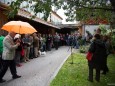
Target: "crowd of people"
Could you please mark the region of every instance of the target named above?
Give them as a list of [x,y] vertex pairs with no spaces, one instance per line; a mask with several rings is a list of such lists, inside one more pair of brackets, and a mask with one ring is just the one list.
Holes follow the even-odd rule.
[[[89,75],[88,80],[92,82],[93,82],[93,69],[96,69],[96,81],[100,82],[100,71],[103,70],[103,74],[107,74],[105,73],[109,71],[109,70],[107,66],[107,57],[109,53],[110,52],[107,52],[108,41],[107,36],[102,36],[101,34],[101,30],[99,29],[97,29],[96,33],[92,37],[91,34],[87,34],[87,36],[86,37],[81,35],[80,33],[70,34],[61,34],[55,33],[54,35],[48,34],[49,35],[43,34],[36,34],[38,33],[19,35],[21,34],[17,34],[14,32],[8,32],[10,33],[6,36],[0,36],[0,83],[5,82],[5,81],[3,78],[9,66],[12,76],[13,79],[19,78],[22,76],[17,75],[16,69],[16,65],[18,67],[22,67],[21,62],[27,62],[31,59],[39,57],[42,52],[44,52],[51,51],[54,47],[57,51],[60,46],[71,46],[74,48],[78,49],[80,47],[78,46],[85,45],[91,43],[90,47],[88,52],[94,53],[93,54],[91,61],[88,61],[89,71]],[[82,39],[82,43],[81,41]]]
[[100,80],[100,74],[102,71],[102,74],[106,75],[107,71],[108,73],[109,71],[107,64],[107,58],[110,53],[109,51],[110,43],[110,38],[109,40],[108,36],[104,35],[101,34],[101,29],[97,29],[96,33],[94,34],[93,39],[90,45],[88,52],[92,53],[92,57],[91,60],[88,60],[89,72],[88,80],[92,82],[93,82],[93,69],[95,69],[96,70],[95,79],[98,83]]
[[78,40],[82,38],[82,37],[79,33],[75,34],[61,34],[55,33],[54,35],[48,34],[49,35],[43,34],[39,34],[35,33],[31,34],[22,34],[24,35],[17,34],[14,32],[8,32],[10,33],[6,36],[0,36],[0,44],[1,42],[0,47],[0,83],[5,82],[5,79],[4,81],[3,77],[5,74],[9,66],[12,76],[13,79],[19,78],[22,76],[17,75],[16,69],[16,65],[18,67],[22,67],[21,62],[25,62],[25,63],[29,61],[30,61],[30,59],[36,58],[40,56],[44,52],[45,53],[52,50],[52,48],[55,48],[57,51],[59,47],[65,45],[70,46],[74,46],[72,47],[78,48],[79,46]]

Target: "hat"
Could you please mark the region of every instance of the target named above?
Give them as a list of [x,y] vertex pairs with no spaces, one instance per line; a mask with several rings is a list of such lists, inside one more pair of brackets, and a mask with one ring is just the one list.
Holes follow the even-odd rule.
[[21,35],[20,34],[16,34],[14,38],[14,39],[21,38]]

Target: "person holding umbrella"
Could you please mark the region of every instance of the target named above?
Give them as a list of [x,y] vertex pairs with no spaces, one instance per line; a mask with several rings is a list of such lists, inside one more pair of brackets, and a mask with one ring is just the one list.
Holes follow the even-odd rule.
[[13,40],[16,34],[16,33],[12,31],[10,32],[9,33],[4,39],[3,42],[3,52],[2,56],[3,62],[3,67],[0,71],[0,83],[6,82],[5,81],[3,78],[3,77],[5,74],[9,66],[12,76],[13,80],[14,79],[22,77],[18,75],[17,76],[16,65],[14,60],[15,54],[15,52],[16,48],[21,44],[18,42],[15,44]]
[[7,23],[3,25],[1,29],[8,31],[10,33],[4,38],[3,43],[3,52],[2,56],[3,62],[3,67],[0,71],[0,83],[6,82],[5,81],[3,78],[3,77],[5,74],[9,66],[11,72],[13,80],[14,79],[22,77],[18,75],[17,76],[16,65],[14,59],[15,55],[15,51],[20,44],[17,40],[17,42],[15,44],[13,40],[16,34],[16,33],[23,34],[31,34],[35,32],[36,32],[38,31],[27,22],[19,21],[11,21],[7,22]]

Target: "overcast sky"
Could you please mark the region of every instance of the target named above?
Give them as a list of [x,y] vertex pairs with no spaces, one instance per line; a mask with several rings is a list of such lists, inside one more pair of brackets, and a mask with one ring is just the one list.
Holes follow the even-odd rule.
[[64,18],[63,19],[62,23],[65,24],[74,24],[72,23],[76,24],[78,22],[66,22],[66,16],[64,15],[64,11],[65,10],[61,9],[57,11],[57,13],[60,17]]

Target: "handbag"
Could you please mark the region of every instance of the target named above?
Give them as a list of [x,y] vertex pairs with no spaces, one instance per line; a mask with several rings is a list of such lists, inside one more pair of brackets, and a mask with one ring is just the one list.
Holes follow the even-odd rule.
[[89,61],[93,60],[92,59],[93,54],[94,53],[88,52],[86,56],[86,59]]
[[25,53],[24,50],[25,49],[22,49],[21,54],[22,58],[23,57]]

